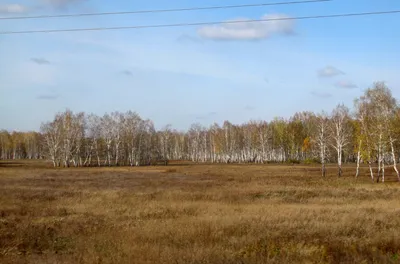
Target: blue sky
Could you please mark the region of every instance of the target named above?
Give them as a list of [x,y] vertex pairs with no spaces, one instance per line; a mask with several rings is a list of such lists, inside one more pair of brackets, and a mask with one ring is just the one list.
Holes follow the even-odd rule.
[[[354,99],[375,81],[386,81],[396,97],[400,99],[400,54],[398,46],[400,38],[400,14],[393,15],[261,23],[250,23],[204,27],[185,27],[132,30],[19,35],[0,35],[0,128],[11,130],[38,130],[41,122],[51,120],[56,112],[68,109],[99,114],[114,111],[136,110],[143,118],[151,118],[159,128],[169,123],[178,129],[186,129],[193,123],[210,124],[227,120],[237,124],[253,119],[270,120],[276,116],[289,117],[297,111],[329,111],[340,102],[351,107]],[[373,0],[335,0],[330,2],[281,6],[134,15],[33,20],[0,20],[0,31],[5,31],[122,26],[244,19],[252,19],[395,10],[400,10],[400,0],[379,1]],[[0,0],[0,17],[10,16],[155,9],[276,2],[285,0],[245,1],[241,0],[169,1],[154,0],[149,1],[15,0]]]

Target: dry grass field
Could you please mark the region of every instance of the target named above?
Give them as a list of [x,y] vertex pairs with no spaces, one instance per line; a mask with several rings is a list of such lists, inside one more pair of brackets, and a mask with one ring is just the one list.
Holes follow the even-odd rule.
[[0,167],[0,263],[220,263],[400,263],[400,184],[393,181],[383,184],[372,184],[364,170],[361,179],[354,181],[354,167],[345,167],[345,177],[338,179],[332,166],[326,179],[321,179],[318,168],[313,166],[253,165],[190,165],[178,164],[165,167],[131,168],[87,168],[53,169],[43,163],[25,162],[1,162]]

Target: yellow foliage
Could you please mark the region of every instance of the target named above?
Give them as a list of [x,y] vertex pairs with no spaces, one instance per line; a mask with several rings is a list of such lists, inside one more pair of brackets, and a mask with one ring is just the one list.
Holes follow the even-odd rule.
[[311,143],[311,139],[310,137],[306,137],[303,142],[302,150],[303,152],[307,152],[311,149],[312,145]]

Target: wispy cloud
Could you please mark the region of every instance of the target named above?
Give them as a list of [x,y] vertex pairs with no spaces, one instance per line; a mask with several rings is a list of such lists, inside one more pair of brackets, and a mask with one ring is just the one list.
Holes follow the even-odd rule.
[[210,26],[206,26],[199,29],[198,32],[199,36],[206,39],[221,40],[258,40],[265,39],[277,34],[286,35],[292,35],[294,32],[294,20],[278,20],[280,19],[289,18],[289,16],[282,14],[267,14],[260,19],[265,20],[270,20],[272,21],[259,22],[251,21],[251,19],[246,18],[242,18],[226,21],[229,22],[245,21],[238,23],[232,23]]
[[40,100],[55,100],[59,98],[59,95],[53,94],[44,94],[37,96],[37,99]]
[[0,4],[0,14],[13,14],[24,13],[28,11],[28,7],[25,6],[20,4]]
[[35,63],[41,65],[46,65],[51,64],[50,61],[46,60],[48,59],[40,58],[31,58],[30,60]]
[[340,81],[336,83],[335,82],[335,86],[338,88],[349,89],[353,89],[359,87],[356,84],[351,81]]
[[132,76],[133,75],[132,71],[128,70],[125,70],[121,71],[121,74],[128,76]]
[[20,14],[25,13],[29,11],[36,11],[44,9],[48,9],[63,10],[67,9],[73,6],[81,4],[87,1],[88,0],[37,0],[33,2],[40,2],[35,5],[28,6],[26,5],[14,3],[12,4],[0,4],[0,14]]
[[321,98],[328,98],[332,97],[332,94],[324,92],[322,92],[312,91],[311,94],[316,97]]
[[85,0],[43,0],[41,1],[43,5],[46,5],[56,9],[66,9],[74,5],[80,4],[87,1]]
[[346,74],[344,72],[332,66],[328,66],[324,68],[317,71],[318,76],[321,77],[325,77],[325,78],[329,77],[333,77]]

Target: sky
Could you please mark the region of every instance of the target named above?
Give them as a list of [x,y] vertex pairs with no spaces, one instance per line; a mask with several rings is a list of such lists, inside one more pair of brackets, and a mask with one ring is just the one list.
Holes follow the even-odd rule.
[[[56,113],[68,109],[101,115],[115,111],[136,111],[144,119],[152,119],[158,129],[170,123],[175,129],[186,130],[195,122],[206,126],[228,120],[233,123],[242,123],[252,120],[270,120],[277,116],[287,118],[300,111],[328,112],[341,102],[351,108],[354,100],[376,81],[385,81],[395,97],[400,98],[400,53],[398,44],[400,39],[400,13],[391,15],[303,20],[288,20],[180,27],[101,31],[0,35],[0,129],[23,131],[38,130],[42,122],[51,121]],[[147,25],[280,18],[379,11],[400,10],[400,0],[334,0],[329,2],[243,8],[179,12],[42,19],[0,20],[0,32],[10,31]],[[40,0],[0,0],[0,17],[144,10],[283,2],[288,0],[219,0],[188,1],[178,0],[163,1],[159,0],[144,1]]]

